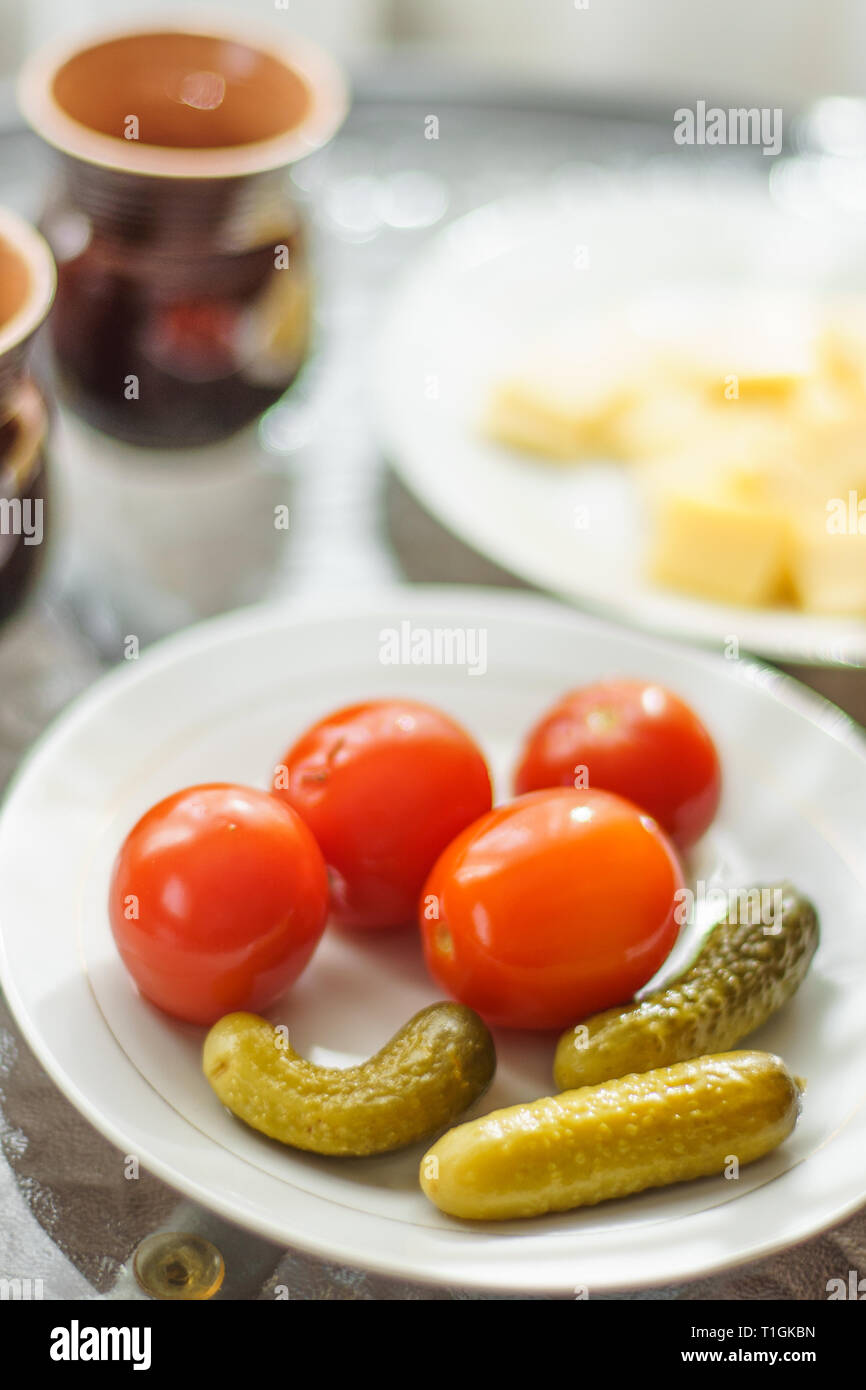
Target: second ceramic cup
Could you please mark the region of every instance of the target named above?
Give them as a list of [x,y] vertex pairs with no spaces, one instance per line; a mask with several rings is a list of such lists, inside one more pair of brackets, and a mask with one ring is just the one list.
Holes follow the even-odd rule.
[[328,142],[346,114],[347,94],[341,73],[329,57],[304,41],[251,43],[233,33],[164,29],[122,34],[40,52],[26,66],[19,86],[22,109],[33,128],[62,154],[62,177],[51,197],[41,225],[58,261],[58,289],[52,328],[60,387],[73,410],[110,435],[141,445],[175,447],[209,443],[232,434],[278,399],[296,375],[308,350],[310,287],[304,228],[286,189],[285,167]]

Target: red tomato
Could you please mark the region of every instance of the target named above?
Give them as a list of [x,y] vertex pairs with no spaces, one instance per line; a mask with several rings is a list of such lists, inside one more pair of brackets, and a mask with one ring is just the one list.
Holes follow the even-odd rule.
[[274,775],[274,791],[303,817],[321,847],[329,869],[333,917],[342,925],[354,928],[390,927],[414,920],[421,887],[438,855],[456,834],[492,806],[491,780],[482,754],[465,731],[439,710],[408,700],[376,700],[340,709],[314,725],[289,749]]
[[115,860],[109,898],[111,926],[120,955],[143,994],[170,1015],[193,1023],[210,1024],[226,1013],[239,1009],[259,1011],[273,1001],[302,972],[326,926],[328,893],[324,860],[310,832],[299,818],[264,791],[228,784],[211,784],[184,789],[153,806],[130,831]]
[[618,793],[650,812],[682,851],[696,843],[716,815],[721,793],[721,772],[717,752],[711,736],[693,711],[677,696],[658,685],[640,681],[618,680],[591,685],[567,694],[551,708],[529,734],[515,777],[516,794],[551,786],[589,786]]
[[656,972],[670,952],[677,936],[675,913],[684,879],[673,847],[653,820],[624,799],[603,791],[554,789],[526,795],[492,811],[462,833],[440,856],[426,884],[419,914],[427,966],[439,985],[494,1025],[526,1029],[561,1029],[596,1011],[627,1000]]

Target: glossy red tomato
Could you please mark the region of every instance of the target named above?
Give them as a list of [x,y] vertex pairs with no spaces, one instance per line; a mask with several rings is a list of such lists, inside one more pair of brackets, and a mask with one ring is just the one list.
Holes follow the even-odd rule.
[[551,786],[588,786],[618,793],[648,811],[683,851],[696,843],[716,815],[721,793],[721,773],[718,755],[711,736],[696,714],[679,697],[658,685],[642,681],[618,680],[590,685],[567,694],[550,709],[530,732],[514,779],[517,794]]
[[662,966],[678,933],[675,912],[683,879],[674,848],[653,820],[624,799],[598,790],[555,789],[528,794],[493,810],[463,832],[440,856],[425,886],[419,917],[428,969],[439,985],[494,1025],[526,1029],[564,1028],[595,1011],[627,1000]]
[[173,1016],[205,1025],[236,1009],[259,1011],[276,998],[304,970],[323,931],[327,916],[328,891],[326,870],[320,850],[303,821],[265,791],[229,784],[210,784],[183,789],[152,807],[130,831],[115,860],[109,898],[111,927],[121,956],[144,996]]
[[375,700],[340,709],[311,727],[288,751],[274,773],[274,791],[303,817],[322,849],[329,870],[333,915],[340,924],[354,928],[388,927],[414,921],[421,887],[439,853],[457,833],[491,807],[491,780],[483,756],[466,731],[438,710],[409,700]]

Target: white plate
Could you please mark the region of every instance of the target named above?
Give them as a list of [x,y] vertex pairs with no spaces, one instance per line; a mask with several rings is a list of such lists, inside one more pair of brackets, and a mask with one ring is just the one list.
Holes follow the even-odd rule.
[[[742,649],[793,662],[866,664],[866,621],[719,604],[654,587],[644,578],[642,556],[646,530],[636,489],[626,470],[603,462],[570,468],[533,459],[485,440],[478,425],[490,387],[545,342],[559,343],[564,361],[590,348],[605,318],[628,305],[645,318],[671,299],[674,309],[706,303],[708,314],[732,295],[747,317],[747,339],[762,330],[762,310],[782,301],[794,322],[807,316],[821,293],[866,287],[866,239],[861,228],[837,215],[806,220],[772,203],[765,183],[664,178],[652,173],[620,180],[582,179],[492,204],[458,220],[434,238],[400,285],[386,319],[375,367],[375,394],[379,433],[391,463],[425,506],[468,544],[540,588],[655,631],[722,648],[736,636]],[[579,267],[579,248],[586,248],[588,265]]]
[[[396,590],[330,615],[323,609],[254,608],[192,629],[100,681],[45,736],[16,779],[0,822],[0,963],[8,999],[37,1056],[72,1101],[118,1148],[191,1197],[273,1240],[341,1261],[419,1280],[503,1290],[570,1292],[679,1280],[764,1254],[839,1220],[866,1198],[862,1156],[866,1135],[866,945],[862,849],[866,834],[866,753],[845,716],[778,674],[616,630],[536,597],[446,590]],[[435,702],[464,722],[491,755],[501,796],[523,731],[553,697],[569,686],[615,672],[665,680],[696,706],[719,740],[727,781],[721,813],[693,868],[736,885],[789,874],[821,907],[824,936],[810,975],[795,1000],[754,1038],[810,1079],[802,1121],[782,1149],[744,1170],[737,1182],[709,1179],[574,1213],[511,1225],[470,1227],[448,1220],[429,1205],[416,1184],[420,1148],[387,1158],[341,1161],[294,1153],[247,1129],[220,1107],[200,1072],[201,1029],[174,1024],[140,999],[114,951],[105,909],[111,861],[126,830],[150,803],[187,783],[223,779],[265,784],[275,759],[310,719],[357,697],[400,692]],[[415,934],[354,939],[328,933],[303,978],[271,1012],[315,1058],[351,1061],[369,1054],[437,992],[426,976]],[[487,670],[475,676],[453,665],[390,667],[379,662],[380,633],[404,621],[421,628],[475,628],[487,634]],[[552,1037],[501,1033],[497,1076],[481,1110],[549,1092]]]

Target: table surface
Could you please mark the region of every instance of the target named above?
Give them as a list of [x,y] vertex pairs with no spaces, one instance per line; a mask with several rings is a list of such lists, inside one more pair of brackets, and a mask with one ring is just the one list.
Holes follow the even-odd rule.
[[[380,305],[400,267],[439,223],[486,201],[567,172],[587,160],[628,168],[671,157],[670,125],[613,113],[579,112],[557,105],[455,99],[385,100],[363,89],[346,126],[330,148],[299,166],[294,177],[315,229],[318,284],[317,350],[311,367],[270,420],[292,495],[292,537],[262,594],[350,594],[391,581],[521,585],[447,533],[415,503],[381,459],[368,422],[363,366],[375,333]],[[190,1204],[148,1174],[127,1182],[118,1154],[67,1102],[35,1061],[0,997],[0,1278],[42,1278],[45,1298],[141,1298],[130,1271],[130,1255],[143,1237],[158,1229],[201,1232],[222,1249],[228,1270],[220,1298],[393,1299],[485,1297],[455,1289],[431,1290],[328,1264],[251,1236]],[[0,648],[0,785],[6,782],[32,740],[69,700],[118,659],[81,591],[81,576],[61,549],[30,608],[3,633]],[[824,1299],[828,1280],[866,1267],[866,1212],[840,1229],[775,1258],[700,1283],[624,1295],[656,1299]],[[48,156],[27,133],[10,126],[0,137],[0,200],[35,219],[50,166]],[[801,670],[796,673],[866,722],[866,672]],[[439,140],[424,139],[425,119],[439,116]],[[723,158],[753,159],[751,151],[730,151]]]

